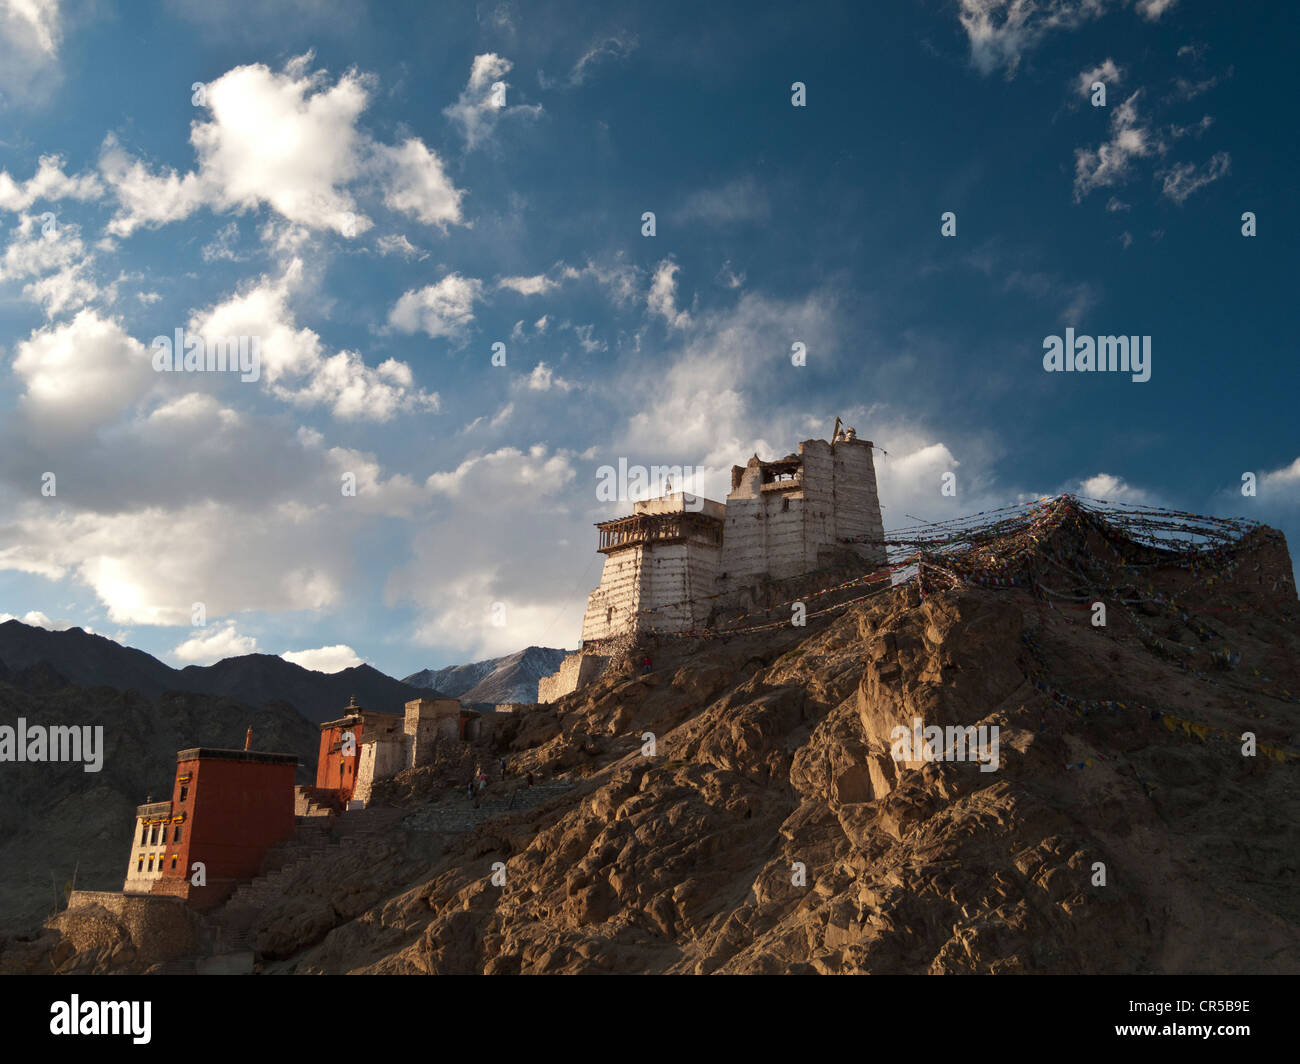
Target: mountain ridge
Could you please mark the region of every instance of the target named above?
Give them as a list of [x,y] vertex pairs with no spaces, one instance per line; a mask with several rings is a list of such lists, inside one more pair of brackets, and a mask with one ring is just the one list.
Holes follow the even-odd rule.
[[0,624],[0,661],[13,673],[45,662],[70,683],[79,686],[105,686],[124,692],[137,691],[147,699],[157,699],[170,690],[230,698],[258,707],[281,701],[293,706],[304,718],[317,724],[339,717],[354,695],[359,705],[379,712],[402,713],[405,702],[422,697],[441,697],[441,691],[400,682],[365,663],[332,674],[313,671],[272,654],[251,654],[223,659],[211,665],[175,669],[145,652],[79,628],[51,631],[13,620]]
[[567,651],[562,649],[531,646],[512,654],[439,669],[423,669],[402,679],[404,683],[435,688],[449,697],[455,697],[472,704],[532,703],[537,701],[537,683],[540,678],[555,672]]

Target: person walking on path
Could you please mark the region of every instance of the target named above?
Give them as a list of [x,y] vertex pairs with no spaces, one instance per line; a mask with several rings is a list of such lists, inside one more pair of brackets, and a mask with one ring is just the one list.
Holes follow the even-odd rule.
[[643,674],[649,674],[652,670],[651,658],[647,655],[643,658]]

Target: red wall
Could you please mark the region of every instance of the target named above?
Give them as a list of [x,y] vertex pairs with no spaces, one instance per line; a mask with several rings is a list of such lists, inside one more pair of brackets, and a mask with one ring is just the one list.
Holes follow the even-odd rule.
[[[202,861],[206,867],[207,888],[190,887],[185,893],[198,908],[221,901],[233,886],[233,881],[257,876],[267,849],[293,835],[295,826],[294,803],[294,764],[235,760],[206,757],[179,762],[172,800],[172,816],[184,814],[181,842],[173,843],[175,821],[168,826],[168,849],[158,893],[180,893],[181,880],[188,882],[193,861]],[[189,788],[185,801],[180,800],[182,786]],[[186,774],[192,777],[184,786],[179,779]],[[175,870],[170,858],[178,854]]]
[[[316,787],[339,791],[344,806],[351,797],[356,785],[356,777],[364,720],[351,724],[322,728],[316,780]],[[345,756],[337,747],[342,741],[344,732],[351,732],[355,739],[355,753]]]

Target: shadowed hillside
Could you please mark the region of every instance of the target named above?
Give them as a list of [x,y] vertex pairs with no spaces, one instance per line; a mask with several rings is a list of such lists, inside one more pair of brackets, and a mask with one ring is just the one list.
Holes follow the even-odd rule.
[[[789,606],[712,637],[648,640],[586,689],[519,715],[490,747],[462,751],[457,761],[405,771],[375,792],[395,820],[380,844],[408,861],[325,856],[301,868],[259,915],[253,936],[266,969],[305,972],[681,972],[685,973],[1300,972],[1300,898],[1293,889],[1300,843],[1300,643],[1290,559],[1281,535],[1266,528],[1150,511],[1107,512],[1066,497],[946,526],[926,526],[889,542],[897,586],[865,577],[860,600],[810,612],[807,628],[769,627]],[[975,760],[896,761],[892,746],[917,717],[929,726],[999,728],[995,771]],[[506,755],[512,778],[492,784],[484,809],[470,810],[462,792],[465,764]],[[0,954],[4,970],[44,970],[64,928]],[[109,970],[109,947],[83,948],[59,970]],[[522,809],[514,793],[529,770],[548,788]],[[1242,756],[1243,732],[1253,733],[1257,756]],[[655,669],[644,677],[633,664],[649,653]],[[505,886],[491,882],[494,862],[505,863]],[[1096,601],[1106,606],[1106,625],[1094,625]]]
[[0,803],[0,930],[29,929],[50,913],[76,872],[77,889],[120,890],[126,871],[135,822],[135,808],[151,794],[156,801],[170,798],[178,750],[199,745],[242,749],[247,728],[252,725],[256,749],[297,754],[304,765],[298,771],[299,782],[312,782],[319,740],[318,729],[285,704],[254,708],[227,698],[174,692],[154,700],[104,687],[72,687],[46,664],[13,674],[0,674],[0,726],[13,727],[20,716],[31,725],[103,726],[103,763],[99,772],[85,772],[81,763],[5,763],[4,801]]

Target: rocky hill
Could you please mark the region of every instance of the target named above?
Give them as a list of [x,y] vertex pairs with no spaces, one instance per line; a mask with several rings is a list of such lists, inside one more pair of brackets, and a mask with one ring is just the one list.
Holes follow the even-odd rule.
[[564,650],[532,646],[510,655],[436,670],[426,669],[404,678],[403,682],[416,687],[433,688],[450,697],[456,697],[468,704],[532,703],[537,700],[538,679],[555,672],[566,653]]
[[[1300,897],[1294,887],[1300,843],[1300,608],[1281,534],[1236,526],[1193,550],[1185,530],[1160,538],[1156,519],[1103,514],[1066,497],[942,536],[918,532],[896,573],[911,580],[825,611],[810,605],[807,628],[751,617],[745,630],[647,642],[589,686],[553,704],[515,715],[491,746],[461,748],[450,761],[404,772],[376,791],[376,813],[392,820],[364,849],[337,847],[299,865],[247,921],[264,970],[305,973],[638,972],[729,973],[1300,972]],[[111,921],[92,937],[66,917],[34,942],[11,942],[0,954],[0,971],[143,971],[115,961]],[[931,760],[896,745],[918,717],[928,726],[998,728],[995,758],[961,761],[949,734]],[[510,771],[474,810],[461,791],[467,767],[505,755]],[[1243,756],[1243,733],[1253,736],[1255,756]],[[649,652],[653,672],[633,667]]]
[[330,674],[307,669],[274,655],[252,654],[228,658],[209,666],[188,666],[178,671],[146,653],[76,628],[56,632],[11,621],[0,624],[0,661],[11,670],[21,670],[45,661],[73,684],[137,691],[146,698],[155,699],[169,691],[185,691],[232,699],[257,706],[280,702],[294,706],[306,719],[318,723],[338,717],[353,695],[363,707],[383,712],[402,713],[405,702],[418,697],[437,697],[438,691],[398,681],[365,664]]

